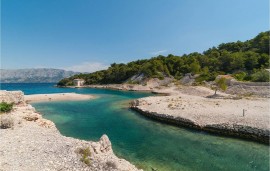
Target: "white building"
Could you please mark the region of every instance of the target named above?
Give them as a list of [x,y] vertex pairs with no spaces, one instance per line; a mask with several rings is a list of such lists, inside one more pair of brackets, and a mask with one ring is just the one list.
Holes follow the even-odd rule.
[[73,82],[73,84],[77,87],[83,86],[85,82],[83,79],[74,79]]

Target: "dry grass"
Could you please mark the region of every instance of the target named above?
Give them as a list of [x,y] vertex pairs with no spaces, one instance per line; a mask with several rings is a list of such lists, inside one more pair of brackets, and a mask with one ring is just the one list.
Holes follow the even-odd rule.
[[87,148],[80,148],[79,147],[78,152],[81,156],[81,157],[80,161],[84,163],[89,166],[91,165],[90,156],[91,158],[91,153],[89,147],[85,147]]

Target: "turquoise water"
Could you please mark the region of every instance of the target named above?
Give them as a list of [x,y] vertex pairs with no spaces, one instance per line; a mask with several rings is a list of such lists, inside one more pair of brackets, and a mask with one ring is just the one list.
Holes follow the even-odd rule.
[[[138,167],[148,171],[152,168],[156,168],[160,171],[164,171],[177,170],[178,171],[199,170],[213,171],[220,170],[250,171],[259,170],[269,171],[269,146],[252,142],[231,138],[212,135],[202,132],[171,126],[150,120],[127,108],[129,100],[151,95],[147,93],[130,92],[95,89],[61,89],[52,87],[52,83],[40,86],[44,88],[31,87],[26,85],[22,88],[27,94],[39,93],[68,92],[75,92],[89,94],[97,94],[99,98],[86,101],[36,103],[32,105],[47,118],[55,122],[57,127],[63,135],[88,140],[98,140],[104,134],[108,135],[113,145],[113,149],[117,156],[127,159]],[[20,85],[5,85],[0,89],[19,89]]]

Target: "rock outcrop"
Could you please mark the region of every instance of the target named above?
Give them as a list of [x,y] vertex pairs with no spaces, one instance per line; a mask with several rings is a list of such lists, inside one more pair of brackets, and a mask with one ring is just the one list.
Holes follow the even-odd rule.
[[22,91],[12,91],[0,90],[0,102],[13,103],[17,104],[22,103],[24,103],[24,95]]
[[[13,123],[8,126],[1,127],[0,132],[1,141],[0,146],[0,171],[18,170],[23,171],[41,171],[46,170],[55,171],[59,170],[72,171],[78,170],[82,171],[134,171],[139,170],[133,165],[123,159],[118,158],[113,152],[111,143],[107,135],[103,135],[98,142],[86,141],[64,136],[58,131],[54,123],[44,118],[38,113],[35,110],[31,105],[25,103],[21,103],[14,106],[14,109],[10,113],[2,114],[0,120],[6,122]],[[89,157],[87,163],[84,160],[83,156],[77,152],[80,149],[89,149]],[[5,93],[9,97],[14,93],[10,92]],[[18,102],[22,99],[20,95],[20,98],[15,101]],[[6,96],[1,96],[4,101]]]

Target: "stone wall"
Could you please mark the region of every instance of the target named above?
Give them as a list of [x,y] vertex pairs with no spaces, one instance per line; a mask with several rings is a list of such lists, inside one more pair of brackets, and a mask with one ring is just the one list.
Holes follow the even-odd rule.
[[15,104],[24,103],[24,93],[21,91],[12,91],[0,90],[0,102],[15,103]]

